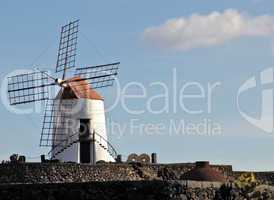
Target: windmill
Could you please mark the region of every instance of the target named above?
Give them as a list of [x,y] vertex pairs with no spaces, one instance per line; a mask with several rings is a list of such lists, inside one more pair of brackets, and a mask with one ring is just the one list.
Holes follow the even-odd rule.
[[[49,153],[50,159],[58,159],[65,162],[70,161],[80,163],[90,163],[94,164],[98,161],[102,160],[108,162],[115,161],[117,155],[116,151],[107,139],[105,114],[104,105],[104,98],[94,89],[112,86],[117,75],[119,66],[119,62],[95,66],[90,66],[77,68],[75,63],[79,25],[79,20],[75,20],[62,27],[55,73],[62,74],[61,78],[57,78],[53,77],[46,72],[36,69],[32,72],[8,77],[8,96],[11,105],[24,104],[40,101],[47,101],[45,108],[43,123],[40,142],[40,147],[52,147]],[[59,87],[59,91],[56,97],[52,98],[50,94],[50,87]],[[67,71],[75,68],[74,76],[67,79]]]

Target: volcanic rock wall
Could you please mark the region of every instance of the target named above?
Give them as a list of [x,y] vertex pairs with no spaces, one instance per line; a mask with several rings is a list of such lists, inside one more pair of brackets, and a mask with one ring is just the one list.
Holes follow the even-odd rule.
[[[179,184],[175,181],[117,181],[107,182],[96,182],[78,183],[30,184],[0,185],[0,200],[28,199],[29,200],[45,199],[58,200],[98,200],[96,199],[105,200],[180,200],[184,200],[188,199],[195,200],[219,200],[230,199],[243,200],[248,198],[235,188],[225,186],[220,188],[209,187],[195,188],[189,188]],[[248,199],[253,200],[263,199],[270,200],[274,198],[273,190],[265,189],[260,192],[259,191],[252,193]]]
[[[181,175],[194,168],[195,164],[190,163],[168,164],[129,164],[125,163],[121,164],[105,164],[91,165],[67,163],[33,163],[15,164],[10,163],[6,164],[0,164],[0,184],[25,183],[62,183],[100,181],[129,181],[152,180],[180,180]],[[236,178],[246,172],[233,172],[232,167],[223,165],[214,165],[213,168],[221,172],[226,177],[230,179]],[[254,172],[258,181],[272,185],[274,185],[274,172]]]
[[[23,199],[60,199],[64,200],[75,199],[138,199],[165,199],[169,200],[202,199],[224,199],[220,196],[227,194],[227,191],[222,192],[220,188],[221,182],[218,187],[212,183],[198,182],[194,184],[180,180],[181,175],[192,169],[196,165],[191,163],[183,164],[140,164],[136,163],[128,164],[106,164],[91,165],[67,163],[32,163],[16,164],[9,163],[5,164],[0,164],[0,200]],[[245,172],[233,172],[231,166],[217,166],[211,166],[229,178],[236,178]],[[260,182],[274,185],[274,173],[270,172],[259,172],[255,174]],[[264,191],[260,193],[255,193],[262,199],[274,199],[272,191]],[[239,199],[244,199],[237,190],[233,190],[233,195]]]
[[79,200],[85,200],[87,199],[92,200],[96,200],[98,199],[103,200],[107,199],[111,200],[115,199],[120,200],[126,199],[130,200],[157,199],[167,199],[165,200],[173,199],[179,191],[175,185],[170,183],[158,181],[145,181],[139,182],[129,181],[119,182],[100,182],[78,183],[44,184],[34,184],[12,185],[0,185],[0,199],[3,200],[26,199],[30,200],[35,199],[44,199]]
[[[15,164],[10,163],[6,164],[0,164],[0,184],[7,183],[59,183],[78,182],[101,181],[128,181],[151,180],[173,180],[180,179],[180,176],[194,167],[194,164],[157,164],[153,165],[149,164],[104,164],[92,165],[65,163],[35,163]],[[212,166],[216,169],[220,171],[225,175],[232,175],[232,166]],[[163,169],[168,169],[163,173],[162,174]]]

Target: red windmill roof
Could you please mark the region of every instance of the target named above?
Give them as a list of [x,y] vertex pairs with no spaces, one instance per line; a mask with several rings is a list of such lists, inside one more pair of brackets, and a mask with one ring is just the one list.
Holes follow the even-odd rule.
[[80,99],[86,99],[99,100],[103,100],[103,97],[98,94],[95,90],[91,88],[87,81],[82,79],[79,77],[75,77],[71,78],[66,81],[68,85],[63,91],[62,96],[63,99],[71,99],[75,98]]

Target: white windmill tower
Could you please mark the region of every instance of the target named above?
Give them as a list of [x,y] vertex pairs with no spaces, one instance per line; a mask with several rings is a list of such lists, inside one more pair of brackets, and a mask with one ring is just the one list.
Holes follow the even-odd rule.
[[[78,19],[62,27],[56,69],[56,73],[63,72],[62,79],[56,79],[47,74],[46,72],[37,70],[32,73],[16,75],[8,78],[8,92],[11,105],[21,104],[44,100],[48,100],[45,112],[41,137],[40,142],[40,146],[51,147],[49,155],[52,159],[57,159],[64,162],[90,163],[94,164],[98,161],[114,162],[118,154],[113,147],[108,141],[107,137],[104,104],[104,98],[94,89],[110,86],[112,86],[117,74],[119,63],[113,63],[104,65],[76,68],[74,77],[66,79],[66,73],[68,69],[75,67],[76,50],[79,21]],[[58,95],[53,99],[49,99],[49,86],[59,85],[60,89]]]

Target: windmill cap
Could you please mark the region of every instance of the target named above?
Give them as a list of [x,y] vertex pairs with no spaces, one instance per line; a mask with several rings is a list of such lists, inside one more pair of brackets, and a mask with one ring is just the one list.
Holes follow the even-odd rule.
[[[66,80],[68,86],[64,91],[64,93],[68,93],[71,98],[83,99],[100,100],[104,100],[102,96],[96,91],[91,87],[87,81],[80,78],[80,77],[77,76]],[[63,94],[63,96],[68,96],[65,94]],[[71,91],[74,94],[70,94]]]

